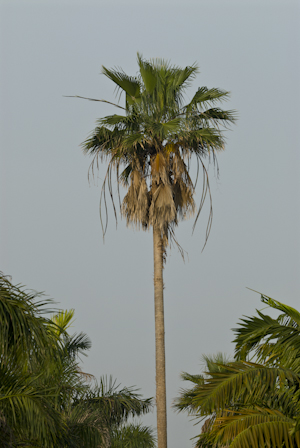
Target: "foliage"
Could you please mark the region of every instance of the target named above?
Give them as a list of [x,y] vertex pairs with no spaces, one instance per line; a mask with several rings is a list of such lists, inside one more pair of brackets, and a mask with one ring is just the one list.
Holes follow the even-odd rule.
[[[114,381],[102,378],[98,385],[91,375],[82,372],[78,363],[78,354],[84,354],[92,346],[89,338],[83,333],[71,336],[67,331],[74,317],[74,310],[56,312],[50,319],[44,316],[54,311],[48,307],[54,303],[50,300],[41,300],[41,294],[26,290],[18,285],[14,286],[6,276],[0,275],[0,333],[1,337],[0,368],[0,446],[4,448],[25,447],[73,448],[86,446],[91,447],[110,447],[112,436],[116,441],[116,435],[119,427],[126,428],[126,422],[129,417],[142,415],[151,409],[151,399],[142,399],[135,389],[117,387]],[[152,448],[153,436],[150,444],[141,444],[141,448],[146,447]]]
[[[53,323],[42,315],[48,311],[46,307],[52,303],[48,300],[37,300],[42,295],[32,292],[26,292],[17,286],[13,286],[6,276],[0,275],[0,327],[1,347],[0,358],[1,362],[0,369],[0,398],[1,434],[3,446],[14,446],[20,439],[30,441],[37,440],[42,441],[46,447],[57,442],[60,434],[63,430],[63,424],[57,411],[52,405],[53,397],[57,394],[52,382],[48,384],[44,378],[49,376],[51,368],[50,358],[59,362],[58,352],[60,351],[59,342],[52,331]],[[38,367],[43,366],[44,375]]]
[[[94,157],[91,167],[93,173],[94,165],[98,166],[99,161],[108,160],[108,166],[103,185],[101,198],[107,213],[106,192],[107,185],[114,206],[112,184],[112,171],[116,170],[117,182],[127,188],[127,193],[120,205],[122,214],[128,223],[146,229],[152,226],[158,227],[165,244],[174,237],[174,230],[179,220],[187,217],[195,212],[194,193],[197,182],[199,167],[203,169],[203,190],[199,208],[196,217],[196,222],[202,208],[206,195],[210,195],[208,175],[204,163],[205,156],[215,161],[216,152],[223,149],[225,141],[220,128],[234,122],[234,111],[225,111],[218,107],[219,103],[228,99],[229,92],[214,88],[200,87],[189,102],[184,102],[185,93],[198,71],[197,65],[180,68],[160,59],[146,61],[138,54],[139,73],[136,77],[129,76],[120,69],[108,69],[103,67],[103,74],[114,82],[119,93],[125,95],[125,107],[114,105],[123,111],[123,115],[115,114],[99,119],[97,127],[83,144],[84,152]],[[196,157],[197,169],[196,181],[192,181],[190,174],[190,163],[192,155]],[[212,216],[211,209],[207,232],[208,237]],[[105,234],[107,224],[107,214],[102,228]]]
[[[235,361],[225,362],[215,359],[208,367],[204,375],[195,375],[183,374],[183,379],[191,381],[194,385],[191,389],[183,390],[175,405],[178,411],[186,410],[189,414],[206,420],[197,442],[198,447],[258,448],[271,447],[285,448],[300,447],[300,313],[296,310],[262,294],[262,302],[281,313],[276,319],[258,310],[258,316],[244,318],[235,330],[236,336],[234,341],[236,345]],[[254,357],[256,362],[249,361]]]
[[129,424],[116,428],[112,435],[111,444],[112,448],[155,448],[155,438],[153,432],[149,427],[143,426],[139,424]]

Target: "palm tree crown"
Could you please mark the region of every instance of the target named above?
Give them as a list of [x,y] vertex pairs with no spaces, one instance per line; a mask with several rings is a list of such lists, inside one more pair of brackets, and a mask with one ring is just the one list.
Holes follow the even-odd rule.
[[[197,65],[180,68],[159,59],[148,62],[138,55],[139,74],[135,77],[128,76],[121,70],[103,68],[103,73],[116,84],[117,88],[125,93],[126,100],[123,115],[116,114],[104,117],[98,121],[98,126],[83,144],[84,151],[95,157],[94,161],[108,159],[109,163],[102,190],[103,194],[102,198],[105,203],[105,188],[107,184],[112,197],[111,177],[112,169],[116,170],[117,180],[129,189],[122,202],[121,211],[127,222],[145,228],[157,225],[166,244],[172,234],[179,218],[184,218],[195,211],[195,204],[193,196],[196,182],[192,181],[189,172],[189,163],[192,155],[196,155],[197,165],[204,170],[204,188],[199,213],[209,188],[207,172],[202,160],[209,155],[214,159],[216,151],[224,149],[224,138],[219,127],[234,122],[234,112],[222,110],[214,105],[219,102],[227,99],[230,93],[214,88],[200,87],[189,103],[184,104],[184,94],[198,71]],[[212,222],[210,216],[208,231]],[[103,231],[106,231],[107,217]]]

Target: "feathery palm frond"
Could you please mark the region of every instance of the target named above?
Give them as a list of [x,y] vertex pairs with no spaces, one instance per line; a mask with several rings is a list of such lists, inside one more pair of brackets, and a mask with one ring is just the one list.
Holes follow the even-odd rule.
[[55,335],[55,325],[49,320],[42,315],[53,311],[47,307],[54,304],[50,299],[38,300],[43,294],[32,291],[26,291],[19,285],[13,285],[6,276],[0,273],[0,345],[1,355],[5,357],[13,355],[20,363],[31,363],[35,361],[37,357],[41,358],[50,352],[53,347],[53,355],[57,344],[57,339]]
[[283,312],[275,319],[257,310],[258,316],[254,316],[250,318],[245,318],[241,320],[240,327],[235,329],[236,337],[234,341],[236,345],[236,359],[243,359],[250,354],[254,354],[258,361],[273,365],[279,365],[283,363],[286,367],[293,367],[293,370],[300,374],[300,364],[297,360],[300,356],[300,313],[293,308],[274,300],[267,296],[261,295],[262,302],[273,308]]
[[[208,417],[198,438],[196,447],[224,447],[237,448],[284,447],[291,448],[300,447],[300,364],[299,347],[300,327],[298,323],[299,315],[298,311],[267,296],[262,295],[263,302],[283,313],[275,319],[257,310],[258,316],[242,319],[239,328],[235,329],[236,356],[237,362],[210,362],[206,373],[202,375],[183,374],[183,380],[193,381],[193,388],[182,391],[174,406],[180,411],[185,410],[199,419]],[[245,361],[252,352],[260,363]]]
[[139,416],[148,412],[152,409],[152,399],[143,399],[136,389],[125,387],[120,389],[120,385],[116,384],[116,382],[110,375],[109,379],[106,377],[101,377],[99,383],[96,382],[94,386],[89,388],[82,397],[82,399],[90,404],[94,407],[100,409],[103,419],[111,424],[120,424],[125,421],[130,417]]

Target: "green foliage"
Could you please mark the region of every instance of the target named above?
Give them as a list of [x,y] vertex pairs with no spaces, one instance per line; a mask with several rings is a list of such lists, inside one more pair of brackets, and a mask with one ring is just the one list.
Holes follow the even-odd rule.
[[111,448],[155,448],[155,438],[153,432],[149,427],[143,426],[139,424],[129,424],[119,427],[112,433],[111,444]]
[[[40,300],[41,294],[26,290],[18,285],[14,286],[2,273],[0,279],[0,333],[1,337],[0,368],[0,446],[4,448],[29,447],[45,448],[110,447],[112,438],[116,440],[118,428],[126,428],[126,422],[129,417],[139,416],[149,411],[152,406],[151,399],[142,399],[135,389],[117,387],[114,381],[102,378],[98,385],[92,376],[82,372],[78,363],[78,354],[84,354],[92,345],[86,334],[69,335],[68,331],[74,316],[74,310],[56,312],[51,319],[44,316],[54,311],[48,307],[54,303],[50,300]],[[152,448],[154,440],[148,427],[151,442],[139,446]],[[141,438],[145,428],[141,428]]]
[[[296,310],[262,294],[262,302],[282,313],[276,319],[258,310],[257,316],[243,318],[235,332],[235,361],[225,361],[207,358],[206,372],[202,375],[183,374],[183,379],[193,382],[192,389],[183,390],[175,405],[178,411],[187,411],[191,415],[206,419],[196,444],[198,447],[263,448],[291,448],[300,447],[300,313]],[[254,357],[256,362],[250,362]]]
[[[196,218],[196,222],[206,197],[210,193],[208,175],[203,160],[208,157],[215,161],[216,152],[224,148],[225,140],[221,131],[235,121],[235,112],[223,110],[215,105],[228,99],[229,93],[220,89],[203,87],[198,89],[190,102],[185,103],[185,93],[198,72],[197,65],[180,68],[160,59],[146,61],[138,54],[139,75],[133,77],[129,76],[120,69],[108,69],[103,66],[103,74],[113,81],[120,93],[125,95],[125,106],[114,105],[124,110],[124,115],[114,114],[98,120],[98,126],[83,144],[84,152],[94,157],[91,168],[93,174],[95,162],[98,167],[99,161],[108,160],[107,172],[104,180],[100,202],[104,204],[105,213],[107,209],[105,192],[107,186],[112,200],[116,218],[112,186],[112,170],[116,171],[117,181],[127,187],[128,191],[122,202],[121,211],[128,223],[145,229],[156,225],[160,230],[165,246],[171,238],[175,243],[174,230],[178,222],[196,211],[193,195],[198,180],[192,181],[189,175],[191,157],[195,156],[198,169],[202,166],[203,174],[203,192]],[[108,216],[106,212],[105,222],[101,221],[105,235]],[[212,208],[208,222],[207,237],[210,229],[212,215]]]
[[[49,311],[47,307],[52,303],[48,300],[35,300],[42,295],[32,292],[26,292],[17,286],[13,286],[6,276],[0,275],[0,335],[1,339],[0,370],[0,417],[2,429],[1,436],[3,446],[14,446],[20,439],[43,443],[45,447],[50,446],[57,442],[60,434],[63,429],[63,424],[56,409],[51,404],[57,392],[52,382],[46,383],[43,379],[50,374],[50,359],[59,362],[58,354],[61,349],[53,331],[54,323],[41,315]],[[41,373],[40,366],[44,366]]]

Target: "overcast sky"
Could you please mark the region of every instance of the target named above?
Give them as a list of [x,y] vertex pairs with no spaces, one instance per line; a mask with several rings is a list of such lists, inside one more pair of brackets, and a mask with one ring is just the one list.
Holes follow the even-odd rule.
[[[105,166],[101,166],[94,182],[88,184],[87,171],[91,160],[83,155],[80,144],[94,128],[96,119],[117,112],[112,106],[62,96],[79,95],[115,101],[114,85],[100,73],[102,64],[108,67],[121,66],[129,75],[137,72],[136,54],[138,50],[145,58],[162,57],[181,67],[198,62],[200,72],[190,91],[190,97],[199,86],[216,87],[231,91],[231,99],[224,107],[238,110],[239,121],[227,134],[226,150],[218,157],[220,176],[218,180],[213,165],[209,167],[214,213],[213,226],[207,246],[202,253],[208,209],[204,211],[192,236],[192,220],[180,224],[176,236],[188,255],[184,264],[175,247],[169,253],[165,271],[165,307],[169,446],[173,448],[191,447],[193,443],[189,439],[201,431],[183,414],[178,415],[170,408],[174,399],[185,385],[180,379],[180,372],[199,373],[201,368],[201,355],[222,352],[233,353],[232,329],[243,315],[253,315],[256,308],[262,308],[259,295],[245,288],[252,288],[299,309],[300,227],[299,199],[300,187],[299,124],[300,76],[299,1],[236,1],[222,0],[174,1],[112,0],[108,1],[0,0],[1,25],[1,271],[12,276],[14,282],[41,291],[58,301],[61,308],[75,308],[76,318],[73,330],[86,332],[92,340],[93,347],[84,361],[84,370],[95,375],[111,374],[125,386],[137,385],[145,397],[155,396],[155,371],[152,234],[128,229],[120,219],[117,230],[112,214],[104,245],[102,238],[98,207]],[[155,426],[155,414],[142,420]]]

